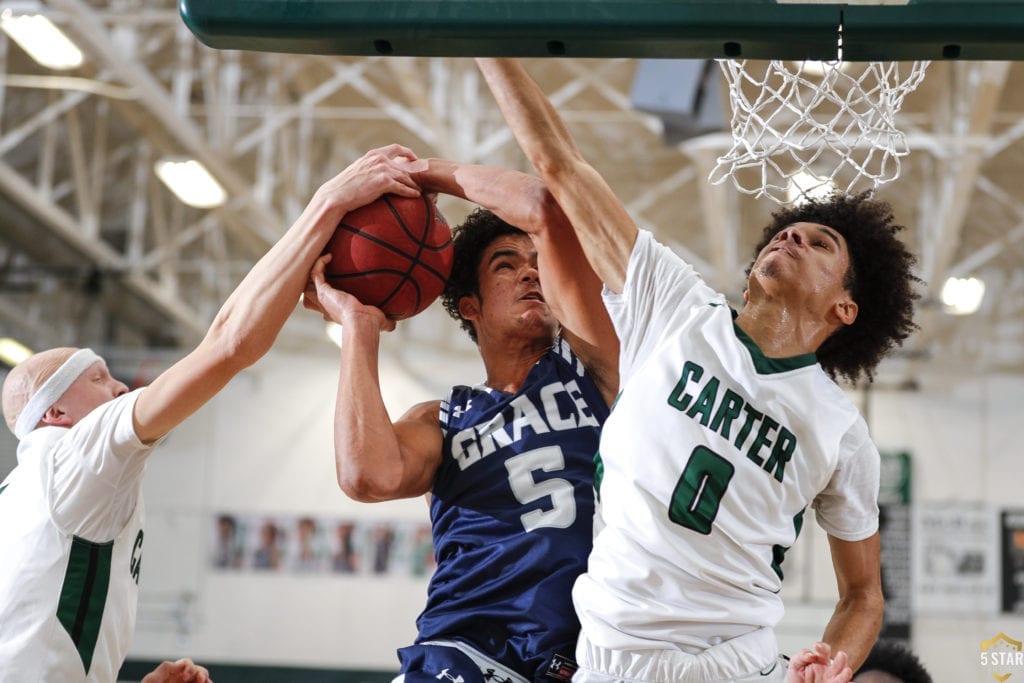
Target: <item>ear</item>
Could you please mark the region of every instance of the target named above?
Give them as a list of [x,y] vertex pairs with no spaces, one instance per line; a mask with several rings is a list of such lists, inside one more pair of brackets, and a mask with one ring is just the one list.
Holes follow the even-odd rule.
[[744,289],[742,296],[745,303],[749,303],[749,289]]
[[476,321],[480,316],[480,301],[478,295],[469,295],[461,298],[459,302],[459,313],[462,318],[472,321]]
[[55,426],[68,427],[72,426],[72,421],[69,415],[63,411],[55,404],[46,410],[41,420],[42,423],[49,426]]
[[856,319],[858,314],[859,308],[857,303],[848,297],[836,302],[833,306],[832,311],[840,323],[847,326],[852,324]]

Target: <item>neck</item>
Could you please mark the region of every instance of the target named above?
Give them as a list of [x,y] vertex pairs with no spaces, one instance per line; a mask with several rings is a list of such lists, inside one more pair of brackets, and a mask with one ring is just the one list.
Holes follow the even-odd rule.
[[754,341],[765,356],[772,358],[786,358],[815,352],[836,328],[825,321],[814,317],[796,307],[791,307],[780,302],[747,303],[736,318],[736,324]]
[[526,340],[516,343],[511,340],[494,341],[481,338],[479,342],[479,348],[486,372],[486,385],[492,389],[507,393],[516,393],[525,381],[531,369],[544,354],[551,348],[553,340],[549,338]]

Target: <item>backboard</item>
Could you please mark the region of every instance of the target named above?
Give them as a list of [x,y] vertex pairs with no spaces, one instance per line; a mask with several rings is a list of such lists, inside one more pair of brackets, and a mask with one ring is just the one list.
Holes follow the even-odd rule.
[[826,3],[810,0],[179,0],[179,9],[186,25],[204,43],[215,48],[314,54],[436,56],[600,57],[792,59],[835,59],[839,26],[843,31],[844,59],[850,61],[936,59],[995,60],[1024,59],[1024,0],[856,0],[846,3]]

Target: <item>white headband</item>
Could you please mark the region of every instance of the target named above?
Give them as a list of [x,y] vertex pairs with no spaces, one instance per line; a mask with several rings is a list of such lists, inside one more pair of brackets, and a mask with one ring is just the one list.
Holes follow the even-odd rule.
[[22,439],[34,430],[46,412],[67,390],[82,373],[101,358],[90,349],[84,348],[72,354],[43,384],[32,396],[17,418],[14,433],[18,439]]

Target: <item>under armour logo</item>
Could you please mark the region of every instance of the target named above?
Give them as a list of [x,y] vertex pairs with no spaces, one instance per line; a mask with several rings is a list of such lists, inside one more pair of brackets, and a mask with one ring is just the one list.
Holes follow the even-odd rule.
[[512,679],[507,677],[503,678],[500,677],[500,674],[496,673],[494,669],[486,669],[484,672],[484,681],[496,681],[496,683],[515,683]]
[[461,675],[453,676],[449,673],[449,669],[445,668],[434,678],[439,679],[447,679],[456,683],[464,683],[464,679]]

